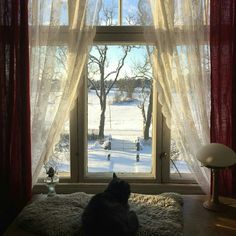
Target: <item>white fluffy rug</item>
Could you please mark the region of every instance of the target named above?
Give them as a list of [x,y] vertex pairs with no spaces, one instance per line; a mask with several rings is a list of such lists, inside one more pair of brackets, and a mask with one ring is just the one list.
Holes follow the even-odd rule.
[[[19,226],[25,230],[38,235],[55,236],[65,236],[82,235],[81,228],[81,215],[91,196],[92,195],[79,192],[80,193],[66,194],[59,194],[53,197],[50,197],[37,200],[24,208],[17,220]],[[130,205],[130,209],[134,210],[138,216],[140,224],[140,226],[137,236],[178,236],[183,235],[183,217],[182,208],[183,202],[181,196],[175,193],[162,193],[164,194],[156,195],[131,194],[129,201]]]

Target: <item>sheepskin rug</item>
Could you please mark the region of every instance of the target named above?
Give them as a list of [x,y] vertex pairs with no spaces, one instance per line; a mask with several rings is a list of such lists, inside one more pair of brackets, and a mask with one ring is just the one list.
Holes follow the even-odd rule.
[[[60,194],[50,197],[41,198],[26,206],[18,217],[17,222],[22,229],[38,235],[55,236],[64,236],[83,235],[81,229],[81,215],[92,195],[80,192],[76,193],[70,194]],[[130,209],[134,210],[138,216],[140,224],[140,226],[137,236],[178,236],[183,235],[183,214],[182,209],[183,201],[181,195],[174,193],[163,193],[159,195],[147,195],[132,193],[129,200],[130,205]]]

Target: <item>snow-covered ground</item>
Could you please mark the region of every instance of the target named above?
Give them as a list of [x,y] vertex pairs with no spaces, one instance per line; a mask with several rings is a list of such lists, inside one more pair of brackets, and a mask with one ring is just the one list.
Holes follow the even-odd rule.
[[[106,119],[105,126],[105,135],[114,132],[117,136],[119,131],[132,131],[128,133],[132,136],[137,135],[142,136],[142,129],[143,123],[141,111],[138,107],[139,102],[140,98],[139,93],[134,93],[133,100],[128,101],[124,102],[114,102],[115,96],[118,92],[115,89],[110,91],[108,95],[106,112],[105,115]],[[93,129],[98,130],[100,118],[100,106],[98,97],[96,95],[94,90],[90,90],[88,96],[88,129],[91,130]]]
[[[111,146],[111,151],[105,150],[99,143],[94,144],[90,142],[88,146],[88,172],[132,172],[136,173],[140,172],[145,173],[151,173],[151,146],[147,145],[143,146],[143,150],[140,151],[140,158],[138,163],[136,159],[137,152],[135,148],[135,143],[130,140],[126,139],[120,140],[122,139],[112,139]],[[112,155],[108,161],[108,154]]]
[[[117,91],[113,89],[110,92],[108,96],[107,102],[105,129],[105,137],[111,135],[112,139],[111,146],[111,156],[110,160],[107,159],[108,151],[103,148],[96,140],[88,140],[88,172],[111,172],[150,173],[152,166],[152,152],[151,141],[143,144],[143,148],[140,152],[140,162],[135,161],[137,153],[135,143],[138,137],[142,137],[142,129],[143,123],[141,111],[138,107],[140,97],[138,91],[134,95],[134,99],[130,101],[118,103],[114,103],[114,98]],[[92,133],[97,134],[100,120],[100,106],[98,97],[96,95],[94,90],[90,90],[88,96],[88,129],[90,134]],[[65,157],[59,159],[61,159],[58,167],[60,172],[69,172],[70,168],[70,164],[68,158],[69,153],[65,153],[60,155]],[[174,162],[176,166],[181,173],[190,173],[188,168],[186,162],[180,159]],[[171,173],[176,173],[177,171],[171,162],[170,164],[171,168]],[[152,128],[150,128],[150,138],[152,133]]]

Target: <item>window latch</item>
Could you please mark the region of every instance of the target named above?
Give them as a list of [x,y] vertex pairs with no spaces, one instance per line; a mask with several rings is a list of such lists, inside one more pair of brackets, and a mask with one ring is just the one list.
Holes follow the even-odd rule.
[[165,152],[162,152],[160,155],[160,159],[167,158],[168,156],[169,155]]

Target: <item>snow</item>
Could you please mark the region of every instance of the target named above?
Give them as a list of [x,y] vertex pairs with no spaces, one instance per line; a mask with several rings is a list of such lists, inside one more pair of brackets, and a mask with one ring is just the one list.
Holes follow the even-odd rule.
[[[114,132],[118,135],[117,131],[125,130],[129,133],[129,131],[134,131],[136,135],[142,136],[142,129],[143,123],[141,111],[137,106],[138,104],[138,95],[139,94],[135,93],[133,102],[125,102],[115,103],[114,100],[115,95],[118,91],[114,89],[109,92],[107,102],[107,107],[105,115],[106,116],[105,129],[105,135],[107,135]],[[100,116],[100,106],[98,97],[96,95],[94,90],[90,90],[88,97],[88,130],[96,129],[97,130],[99,126]],[[133,137],[134,134],[130,133]]]
[[[106,150],[101,146],[94,147],[92,141],[88,146],[88,172],[117,172],[128,173],[126,172],[135,173],[151,173],[151,146],[149,145],[145,146],[141,152],[140,156],[140,160],[138,163],[136,160],[136,154],[135,143],[128,140],[129,139],[123,140],[116,140],[112,139],[112,151]],[[106,160],[109,153],[112,155],[110,161]]]
[[[137,173],[137,172],[144,173],[150,173],[152,164],[151,155],[152,150],[150,144],[145,146],[140,154],[140,161],[136,162],[136,150],[135,141],[137,138],[142,136],[142,129],[143,123],[141,111],[137,106],[139,102],[138,97],[138,93],[135,92],[134,99],[123,102],[114,102],[115,95],[118,91],[114,89],[109,92],[106,113],[105,132],[105,136],[111,135],[112,139],[111,143],[112,149],[110,153],[111,157],[110,161],[107,160],[108,150],[104,150],[103,146],[91,141],[88,142],[88,172],[119,172],[126,173],[124,172]],[[91,90],[88,96],[88,128],[90,132],[98,132],[100,117],[100,106],[99,101],[95,93],[95,91]]]

